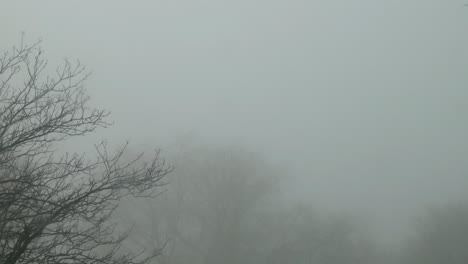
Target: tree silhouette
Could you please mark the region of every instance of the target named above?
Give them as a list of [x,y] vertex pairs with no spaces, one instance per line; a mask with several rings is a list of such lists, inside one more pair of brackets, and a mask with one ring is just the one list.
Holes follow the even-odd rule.
[[22,39],[19,45],[0,56],[0,263],[8,264],[23,263],[119,263],[124,264],[145,263],[159,254],[159,250],[132,254],[123,250],[122,243],[129,232],[117,233],[111,217],[121,198],[131,195],[148,197],[156,195],[162,179],[171,169],[159,157],[158,151],[151,159],[143,158],[143,154],[130,158],[126,156],[125,147],[112,151],[106,143],[95,145],[96,155],[92,157],[78,154],[60,154],[54,149],[55,145],[71,137],[85,135],[99,127],[105,127],[110,124],[105,120],[109,113],[89,106],[89,99],[83,85],[89,74],[79,62],[73,63],[67,60],[51,75],[47,75],[47,62],[44,58],[39,41],[29,46]]

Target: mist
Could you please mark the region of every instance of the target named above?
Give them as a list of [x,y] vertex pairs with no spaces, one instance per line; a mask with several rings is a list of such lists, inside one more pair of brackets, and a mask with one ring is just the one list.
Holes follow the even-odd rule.
[[[314,237],[314,230],[335,230],[333,219],[341,219],[336,226],[350,225],[360,235],[355,241],[373,255],[342,262],[336,254],[322,253],[336,257],[332,263],[383,263],[376,255],[390,255],[412,260],[407,263],[429,263],[412,255],[412,244],[419,239],[417,226],[433,220],[445,223],[467,208],[468,200],[468,124],[465,119],[468,112],[468,10],[464,1],[416,0],[403,1],[365,0],[310,1],[294,0],[217,1],[213,0],[103,1],[5,1],[0,19],[1,49],[5,50],[18,41],[23,30],[28,41],[42,40],[49,65],[55,65],[64,58],[77,59],[93,72],[85,86],[93,104],[110,111],[113,125],[89,135],[67,141],[63,148],[73,152],[86,152],[102,139],[121,145],[128,140],[132,151],[150,151],[157,146],[167,162],[174,165],[174,172],[169,174],[161,196],[141,204],[131,200],[124,202],[118,213],[124,225],[145,229],[158,222],[158,245],[163,245],[164,236],[176,241],[175,235],[189,237],[201,232],[200,223],[210,223],[213,208],[199,205],[211,200],[248,204],[250,215],[230,233],[218,236],[208,231],[200,244],[203,250],[223,252],[214,246],[239,235],[238,243],[247,247],[249,241],[265,252],[280,247],[279,236],[292,240],[298,230],[310,230],[310,237]],[[172,263],[185,263],[189,260],[199,263],[264,263],[264,253],[244,250],[197,259],[187,243],[173,252],[177,256]],[[268,182],[269,191],[250,204],[236,196],[227,199],[231,175]],[[317,216],[318,222],[310,225],[287,219],[286,215],[294,215],[297,211]],[[261,233],[255,223],[263,218],[284,218],[284,225],[273,223]],[[176,233],[169,224],[175,218],[172,208],[177,208],[181,228]],[[192,202],[181,205],[176,202],[179,192],[191,197]],[[193,219],[187,207],[204,212],[206,218]],[[238,183],[239,191],[248,194],[252,186],[247,181]],[[203,190],[197,191],[189,186],[203,185]],[[139,236],[134,233],[130,241],[138,241]],[[301,257],[296,263],[309,263]],[[146,214],[148,210],[156,212],[151,217]],[[256,236],[246,239],[246,232]],[[468,245],[465,240],[456,245]],[[459,225],[466,232],[466,224]]]

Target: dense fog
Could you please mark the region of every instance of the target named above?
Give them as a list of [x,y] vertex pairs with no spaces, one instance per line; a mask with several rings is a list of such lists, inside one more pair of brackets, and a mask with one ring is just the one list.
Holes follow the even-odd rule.
[[[173,168],[156,188],[157,196],[152,198],[124,197],[111,217],[118,231],[130,230],[120,250],[133,252],[161,250],[150,263],[426,263],[468,263],[468,80],[468,9],[464,1],[438,0],[269,0],[244,0],[68,1],[48,0],[44,1],[6,1],[0,5],[1,53],[20,43],[22,31],[26,41],[32,43],[39,39],[48,63],[46,73],[53,72],[63,59],[78,60],[93,72],[85,84],[91,106],[111,111],[108,120],[113,124],[82,137],[73,137],[57,145],[58,152],[91,153],[102,139],[119,148],[127,142],[130,154],[160,150],[159,156]],[[0,156],[3,141],[0,134]]]

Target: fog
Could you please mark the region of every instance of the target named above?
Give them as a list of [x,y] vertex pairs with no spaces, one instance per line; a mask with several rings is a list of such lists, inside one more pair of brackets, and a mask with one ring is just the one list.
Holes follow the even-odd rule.
[[211,148],[237,147],[263,157],[278,177],[275,201],[283,206],[301,204],[329,212],[348,215],[363,222],[377,243],[397,248],[404,246],[415,221],[429,209],[468,201],[468,125],[466,117],[468,113],[468,10],[464,1],[420,0],[311,0],[255,0],[219,1],[213,0],[101,1],[6,1],[1,5],[0,28],[2,50],[18,42],[22,30],[31,42],[41,37],[49,64],[54,65],[64,58],[78,59],[94,73],[86,83],[93,105],[110,110],[113,125],[84,138],[73,139],[66,147],[74,151],[85,151],[101,138],[119,144],[127,140],[135,151],[159,147],[170,163],[174,161],[174,150],[183,145]]

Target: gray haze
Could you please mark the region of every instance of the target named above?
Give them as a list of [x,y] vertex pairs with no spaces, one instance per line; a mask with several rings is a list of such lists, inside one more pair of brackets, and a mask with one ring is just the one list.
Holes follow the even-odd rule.
[[2,50],[18,42],[20,31],[25,31],[28,40],[42,38],[51,66],[65,57],[80,59],[94,73],[87,84],[94,104],[112,111],[113,127],[95,134],[96,140],[106,137],[117,142],[129,140],[136,146],[165,146],[191,137],[211,143],[240,144],[257,151],[290,172],[280,187],[287,199],[299,200],[330,209],[345,210],[367,216],[386,241],[392,241],[405,230],[417,211],[429,206],[466,199],[468,187],[468,66],[468,9],[461,0],[311,0],[242,0],[72,1],[5,1],[1,4],[0,29]]

